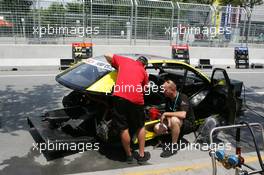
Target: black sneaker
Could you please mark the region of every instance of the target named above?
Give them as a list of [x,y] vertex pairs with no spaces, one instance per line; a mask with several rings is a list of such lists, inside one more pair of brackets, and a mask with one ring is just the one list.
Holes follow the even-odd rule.
[[135,160],[133,155],[129,156],[127,156],[126,161],[127,164],[131,164],[135,163]]
[[172,146],[164,148],[166,147],[164,146],[162,150],[163,150],[161,154],[160,153],[160,157],[165,158],[171,157],[173,155],[177,153],[177,151],[176,146],[178,145],[173,145],[174,147],[173,151],[172,148],[171,150]]
[[136,156],[137,162],[139,165],[143,165],[147,163],[147,162],[150,158],[151,156],[149,152],[144,152],[144,157],[141,157],[138,152]]

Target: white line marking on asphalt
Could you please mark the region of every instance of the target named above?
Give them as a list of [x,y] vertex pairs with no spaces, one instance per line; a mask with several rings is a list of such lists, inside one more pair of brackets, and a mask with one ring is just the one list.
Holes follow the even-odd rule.
[[0,78],[5,78],[20,77],[54,77],[58,74],[37,74],[35,75],[0,75]]

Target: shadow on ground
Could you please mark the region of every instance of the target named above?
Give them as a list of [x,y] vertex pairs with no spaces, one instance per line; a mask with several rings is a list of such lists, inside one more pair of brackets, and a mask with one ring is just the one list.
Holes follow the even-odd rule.
[[[109,161],[105,156],[101,154],[96,151],[87,151],[83,153],[78,154],[73,158],[66,157],[57,159],[49,162],[40,163],[36,160],[40,158],[41,154],[37,151],[31,148],[27,155],[23,157],[13,157],[1,163],[0,166],[7,166],[0,171],[0,175],[13,175],[19,174],[24,175],[28,175],[33,174],[31,175],[57,174],[55,175],[66,174],[77,173],[88,172],[111,169],[122,168],[130,166],[134,166],[136,165],[128,165],[124,162],[114,161]],[[107,150],[107,152],[111,152],[112,156],[114,153],[116,158],[120,159],[122,153],[116,149]]]
[[[239,122],[258,123],[262,124],[263,127],[264,125],[264,95],[256,94],[254,93],[246,94],[245,97],[242,91],[242,96],[245,100],[245,104],[243,108],[245,111],[240,115]],[[242,148],[242,153],[255,152],[255,146],[253,141],[253,137],[250,132],[248,128],[245,128],[241,129],[241,140],[240,144]],[[236,146],[236,129],[230,129],[223,132],[226,133],[220,136],[221,140],[223,140],[230,143],[234,146]],[[252,128],[254,132],[257,144],[261,150],[264,150],[264,143],[261,130],[257,127],[252,127]],[[253,86],[249,88],[250,90],[246,92],[252,92],[252,89],[255,90],[256,91],[260,89],[264,89],[263,87],[259,87]]]
[[[71,156],[58,158],[48,162],[43,155],[39,151],[28,148],[29,151],[23,157],[13,156],[0,162],[0,175],[24,174],[28,175],[32,174],[36,175],[45,174],[65,174],[87,172],[110,169],[128,167],[128,165],[123,162],[125,158],[124,154],[119,146],[115,147],[102,146],[101,151],[87,151],[83,153],[78,153]],[[20,137],[16,132],[29,131],[29,127],[27,121],[27,117],[38,117],[47,111],[56,109],[61,107],[61,103],[62,97],[70,91],[60,85],[56,85],[42,84],[44,85],[34,86],[31,88],[26,88],[22,91],[17,91],[15,86],[6,86],[5,90],[0,90],[0,136],[8,134],[12,137]],[[25,142],[32,139],[25,138]],[[3,141],[8,142],[8,139]],[[16,149],[14,145],[14,149]]]
[[0,119],[0,132],[10,132],[18,130],[28,130],[28,126],[26,120],[27,117],[31,116],[35,117],[42,115],[45,111],[58,108],[60,107],[60,102],[65,93],[69,91],[59,85],[49,85],[45,84],[40,86],[34,86],[30,89],[27,88],[22,91],[24,92],[14,90],[14,86],[7,86],[5,90],[0,90],[0,112],[1,110]]
[[[28,175],[32,174],[36,175],[49,174],[65,174],[87,172],[110,169],[128,167],[126,163],[122,162],[124,159],[124,154],[120,151],[120,147],[106,147],[104,145],[100,151],[87,151],[81,154],[79,153],[72,156],[60,158],[47,162],[43,156],[37,151],[30,148],[26,156],[20,157],[15,156],[5,160],[0,163],[0,175],[24,174]],[[45,84],[40,86],[35,86],[30,89],[24,89],[23,92],[14,90],[14,86],[7,86],[5,90],[0,92],[0,118],[0,133],[7,133],[12,134],[13,131],[22,130],[29,130],[26,119],[29,116],[35,116],[37,117],[45,112],[45,111],[55,109],[60,107],[60,102],[64,94],[69,91],[58,85],[47,85]],[[264,96],[251,94],[246,96],[247,102],[250,107],[259,113],[263,113],[264,108],[263,106]],[[242,117],[241,115],[241,120],[251,122],[257,122],[264,123],[264,118],[257,116],[251,112],[246,112]],[[243,141],[247,142],[250,137],[247,131],[245,131]],[[17,136],[14,133],[13,136]]]

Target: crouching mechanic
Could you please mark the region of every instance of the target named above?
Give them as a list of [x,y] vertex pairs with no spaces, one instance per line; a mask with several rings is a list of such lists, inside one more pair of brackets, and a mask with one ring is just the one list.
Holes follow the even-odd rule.
[[[144,91],[145,87],[148,83],[148,76],[145,68],[148,64],[148,60],[144,56],[140,56],[136,61],[122,56],[110,54],[105,55],[107,61],[114,67],[118,70],[118,73],[113,95],[114,96],[113,107],[116,115],[113,117],[112,124],[114,128],[120,132],[121,141],[124,149],[127,156],[127,163],[134,163],[134,157],[136,158],[139,164],[143,164],[150,159],[150,152],[144,152],[145,142],[145,129],[144,125],[145,121],[144,104]],[[130,134],[132,135],[136,133],[138,138],[139,146],[139,154],[134,156],[133,156],[131,151],[130,144],[131,139]],[[138,89],[142,89],[139,92]]]
[[166,144],[166,147],[163,147],[163,152],[159,155],[162,157],[169,157],[177,153],[178,146],[177,143],[179,138],[180,132],[184,132],[181,130],[192,130],[192,129],[194,125],[194,116],[192,108],[190,104],[189,105],[188,97],[184,94],[178,92],[176,84],[172,81],[171,80],[167,80],[163,85],[164,89],[164,94],[166,98],[166,107],[165,112],[161,115],[160,122],[154,126],[154,132],[158,134],[158,135],[170,133],[169,132],[170,129],[172,138],[171,142],[169,146]]

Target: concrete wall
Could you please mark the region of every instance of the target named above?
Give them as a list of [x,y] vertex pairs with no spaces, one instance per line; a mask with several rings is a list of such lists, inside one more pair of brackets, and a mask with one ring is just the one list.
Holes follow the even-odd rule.
[[[59,65],[59,60],[62,58],[71,58],[71,45],[0,45],[0,66],[50,66]],[[194,47],[190,47],[190,52],[191,64],[197,65],[199,59],[210,59],[213,65],[234,65],[234,49],[232,48]],[[94,48],[94,56],[101,55],[108,52],[117,53],[132,53],[160,55],[160,56],[171,57],[171,47],[167,46],[137,46],[115,45],[95,45]],[[249,52],[250,56],[250,63],[257,62],[264,63],[264,49],[250,48]]]

